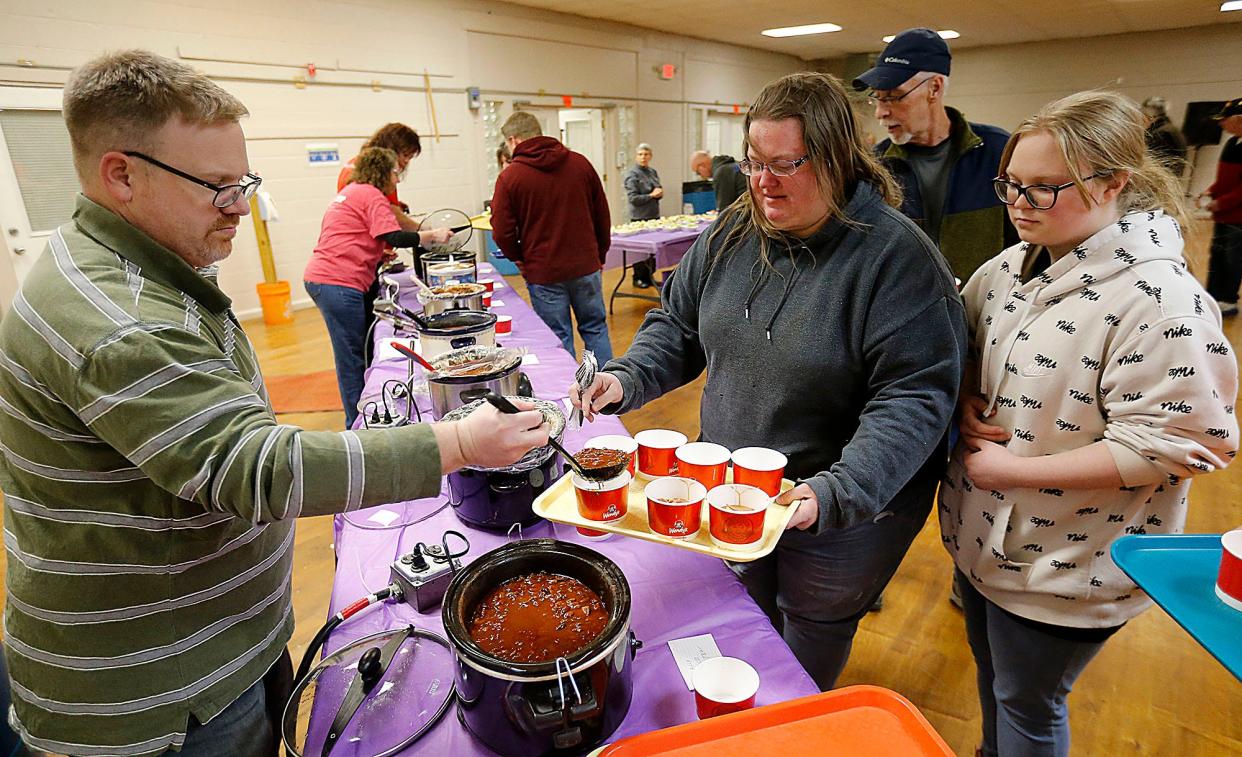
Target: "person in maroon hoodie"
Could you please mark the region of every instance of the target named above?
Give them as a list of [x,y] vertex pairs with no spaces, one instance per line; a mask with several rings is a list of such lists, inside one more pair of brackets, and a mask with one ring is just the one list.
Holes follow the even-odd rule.
[[1219,304],[1223,316],[1235,315],[1239,312],[1238,303],[1239,287],[1242,283],[1242,97],[1228,102],[1214,118],[1219,121],[1223,131],[1230,135],[1220,155],[1215,182],[1198,198],[1213,215],[1214,227],[1210,255],[1207,291]]
[[492,230],[494,240],[506,257],[515,262],[527,283],[533,309],[555,333],[570,354],[575,355],[571,309],[586,349],[592,351],[601,366],[612,358],[603,294],[601,271],[610,242],[611,217],[600,178],[585,156],[570,150],[554,138],[543,136],[539,121],[529,112],[517,111],[501,127],[513,161],[497,178],[492,201]]

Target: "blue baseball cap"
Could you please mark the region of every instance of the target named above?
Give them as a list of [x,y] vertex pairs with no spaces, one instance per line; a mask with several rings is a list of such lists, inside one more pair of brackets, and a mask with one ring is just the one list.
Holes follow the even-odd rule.
[[901,32],[887,45],[877,58],[875,66],[854,79],[853,85],[856,89],[893,90],[921,71],[950,75],[951,55],[947,44],[935,31],[925,28],[916,28]]

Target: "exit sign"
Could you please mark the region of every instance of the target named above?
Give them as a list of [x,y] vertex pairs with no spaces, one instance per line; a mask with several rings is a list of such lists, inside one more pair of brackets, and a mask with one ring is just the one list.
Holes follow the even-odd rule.
[[677,70],[675,64],[662,64],[659,69],[660,78],[664,80],[672,80],[675,76]]

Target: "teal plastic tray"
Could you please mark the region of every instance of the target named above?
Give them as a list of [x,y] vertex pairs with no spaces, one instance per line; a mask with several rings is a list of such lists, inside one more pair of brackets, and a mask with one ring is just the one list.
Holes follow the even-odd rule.
[[1166,612],[1235,676],[1242,681],[1242,613],[1224,604],[1214,592],[1222,553],[1220,534],[1187,535],[1133,535],[1120,538],[1110,547],[1113,561]]

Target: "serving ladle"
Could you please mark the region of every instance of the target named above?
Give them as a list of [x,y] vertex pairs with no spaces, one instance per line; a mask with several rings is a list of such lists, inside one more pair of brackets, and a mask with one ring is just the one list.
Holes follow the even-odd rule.
[[[622,472],[628,465],[628,459],[623,459],[622,463],[598,468],[585,468],[557,441],[550,435],[548,441],[554,449],[560,453],[570,467],[583,479],[597,483],[614,478]],[[483,398],[499,411],[506,414],[514,414],[522,412],[504,397],[490,390]]]

